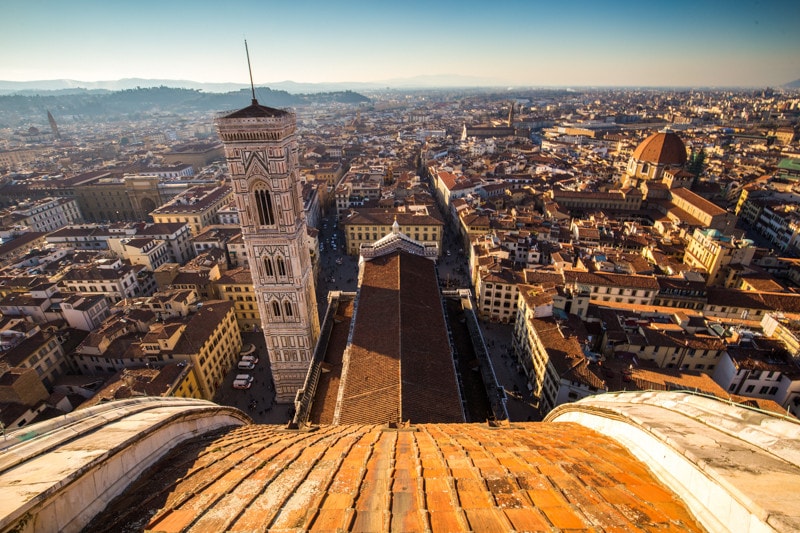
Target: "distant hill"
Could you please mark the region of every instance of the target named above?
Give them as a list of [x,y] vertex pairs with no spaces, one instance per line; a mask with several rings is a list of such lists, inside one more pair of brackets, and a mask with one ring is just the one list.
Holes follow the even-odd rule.
[[[37,91],[25,90],[15,94],[0,95],[0,126],[15,127],[24,122],[46,123],[46,114],[49,109],[57,119],[66,118],[78,121],[103,119],[108,120],[126,120],[154,114],[177,114],[195,112],[219,112],[241,108],[249,105],[251,98],[250,88],[224,93],[208,93],[197,90],[161,87],[128,89],[119,91],[76,89]],[[295,94],[263,87],[256,87],[256,96],[261,104],[273,107],[298,107],[310,104],[331,102],[356,104],[370,101],[367,97],[352,91],[344,91],[310,94]]]
[[798,79],[784,85],[784,88],[796,89],[800,89],[800,79]]
[[[196,90],[211,93],[226,93],[248,88],[250,85],[239,83],[208,83],[185,80],[126,78],[125,79],[90,82],[66,79],[27,81],[0,81],[0,94],[28,94],[46,91],[79,90],[95,90],[118,91],[131,89],[165,87]],[[412,77],[362,82],[304,83],[291,81],[271,82],[267,85],[274,90],[281,90],[295,94],[308,94],[324,92],[355,91],[365,91],[392,88],[398,89],[501,86],[506,84],[485,78],[455,75],[424,75]]]

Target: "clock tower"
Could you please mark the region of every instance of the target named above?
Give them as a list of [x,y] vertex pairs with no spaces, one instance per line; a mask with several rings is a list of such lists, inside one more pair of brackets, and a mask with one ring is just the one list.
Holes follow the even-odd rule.
[[319,323],[311,258],[307,243],[307,231],[298,172],[298,148],[295,134],[296,117],[293,112],[260,105],[254,97],[250,106],[220,117],[215,121],[223,143],[261,319],[276,391],[276,402],[291,403],[302,386],[319,334]]

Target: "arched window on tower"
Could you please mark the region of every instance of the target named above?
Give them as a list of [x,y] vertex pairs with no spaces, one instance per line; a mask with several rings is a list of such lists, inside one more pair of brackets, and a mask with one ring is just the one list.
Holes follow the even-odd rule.
[[285,263],[282,257],[278,256],[276,260],[277,265],[278,275],[282,277],[286,276],[286,270]]
[[269,191],[265,189],[260,189],[255,191],[254,195],[255,197],[255,202],[258,213],[258,221],[260,225],[274,225],[275,223],[272,201]]
[[281,316],[281,308],[279,302],[273,300],[272,305],[273,314],[276,318]]
[[274,275],[274,270],[272,260],[269,258],[265,258],[264,261],[264,265],[266,276],[271,277],[275,276]]
[[288,317],[292,317],[293,315],[293,311],[291,302],[285,300],[284,305],[284,311],[286,316]]

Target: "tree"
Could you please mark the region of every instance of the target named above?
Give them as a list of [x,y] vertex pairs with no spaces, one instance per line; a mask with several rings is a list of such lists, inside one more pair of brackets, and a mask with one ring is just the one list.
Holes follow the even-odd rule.
[[706,155],[704,149],[700,149],[697,153],[693,150],[689,158],[687,169],[690,173],[692,173],[695,177],[699,177],[703,172],[705,170],[706,164],[705,165]]

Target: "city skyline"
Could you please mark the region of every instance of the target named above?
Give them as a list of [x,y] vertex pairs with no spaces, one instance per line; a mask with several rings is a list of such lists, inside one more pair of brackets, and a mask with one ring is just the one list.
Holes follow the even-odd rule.
[[243,39],[249,42],[254,80],[259,86],[289,80],[301,83],[379,82],[406,78],[447,76],[461,78],[464,85],[525,86],[653,86],[748,87],[786,84],[800,77],[800,35],[794,30],[800,21],[800,8],[788,1],[767,3],[731,2],[723,10],[711,3],[673,2],[667,6],[624,1],[608,5],[579,1],[558,4],[504,0],[491,3],[441,1],[431,5],[416,1],[380,6],[360,1],[330,4],[315,1],[264,6],[257,2],[239,1],[223,5],[209,2],[137,2],[134,8],[87,0],[69,3],[12,1],[3,7],[5,26],[0,34],[0,47],[11,52],[0,56],[0,80],[17,81],[68,79],[90,82],[130,78],[153,78],[214,83],[247,83],[248,78]]

